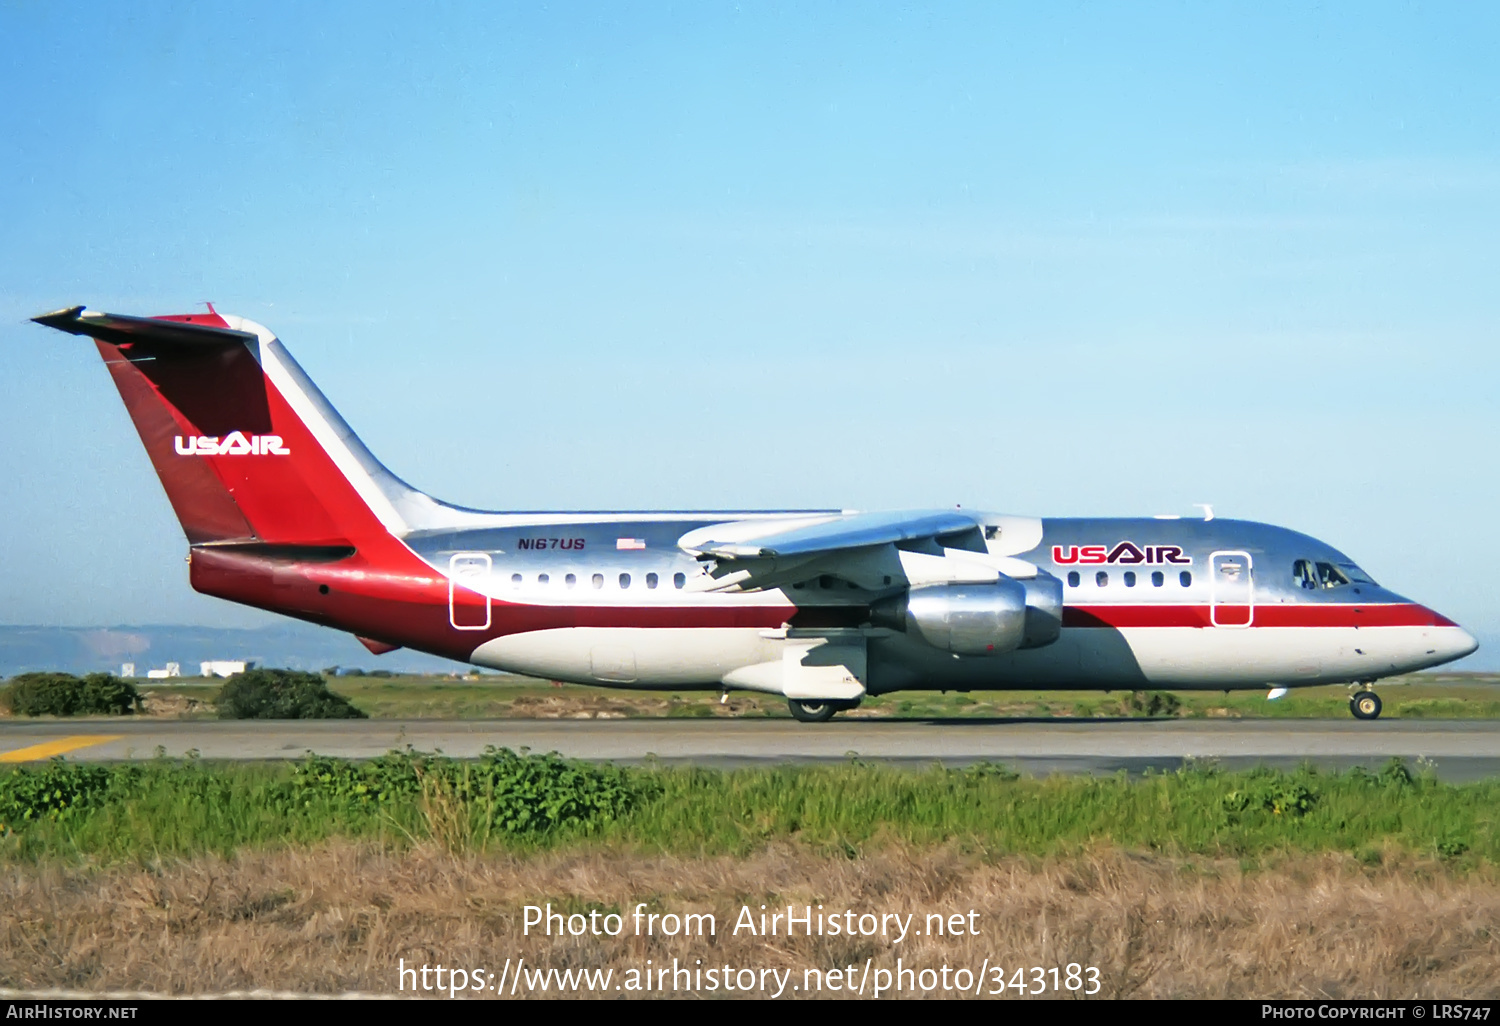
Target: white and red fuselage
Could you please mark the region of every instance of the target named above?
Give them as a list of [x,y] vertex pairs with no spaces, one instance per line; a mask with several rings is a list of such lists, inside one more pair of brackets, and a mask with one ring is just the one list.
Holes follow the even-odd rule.
[[246,320],[211,314],[150,319],[94,314],[76,308],[37,318],[40,323],[95,339],[188,537],[192,586],[202,592],[353,633],[377,652],[403,646],[482,666],[566,681],[637,688],[747,688],[842,704],[893,690],[1060,687],[1222,689],[1362,682],[1442,664],[1474,651],[1475,639],[1449,619],[1377,585],[1343,554],[1304,534],[1263,524],[1222,519],[1131,518],[1041,519],[964,511],[874,515],[812,510],[780,512],[506,513],[468,510],[438,502],[395,478],[367,450],[267,329]]

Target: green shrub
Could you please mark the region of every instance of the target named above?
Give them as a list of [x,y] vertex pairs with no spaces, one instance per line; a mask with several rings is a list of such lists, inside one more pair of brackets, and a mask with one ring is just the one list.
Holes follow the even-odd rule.
[[629,809],[649,789],[616,766],[563,760],[554,754],[543,756],[518,755],[508,749],[489,750],[472,773],[454,780],[462,794],[481,803],[489,820],[504,831],[515,833],[545,830],[570,822],[617,818]]
[[1020,774],[1004,764],[999,764],[984,760],[970,765],[962,769],[956,771],[966,783],[972,786],[986,780],[995,780],[1005,782],[1012,782],[1020,780]]
[[1247,813],[1262,811],[1278,816],[1302,817],[1310,812],[1319,800],[1319,794],[1308,782],[1293,775],[1279,774],[1265,774],[1252,771],[1247,777],[1248,787],[1229,791],[1221,798],[1221,806],[1233,821]]
[[4,703],[15,714],[28,716],[127,715],[140,709],[141,697],[133,684],[106,673],[93,673],[80,678],[70,674],[53,672],[35,672],[15,676],[4,690]]
[[1400,757],[1392,757],[1380,770],[1372,772],[1360,766],[1354,766],[1348,772],[1349,779],[1372,787],[1403,788],[1415,785],[1419,779]]
[[102,714],[127,715],[142,709],[142,698],[134,684],[107,673],[92,673],[84,676],[82,680],[83,687],[80,702],[80,712],[86,714]]
[[222,688],[216,701],[219,717],[225,719],[343,719],[366,718],[366,714],[353,706],[346,698],[330,691],[323,677],[317,674],[281,669],[253,669],[231,676]]
[[425,755],[393,753],[362,762],[309,754],[304,761],[294,766],[286,794],[294,806],[308,806],[316,799],[335,806],[353,810],[370,810],[387,806],[419,794],[421,789],[417,769]]
[[1181,701],[1175,694],[1168,692],[1152,691],[1150,692],[1134,692],[1127,697],[1123,704],[1124,715],[1151,717],[1174,717],[1180,714]]
[[461,810],[466,818],[473,809],[482,825],[509,834],[538,834],[566,824],[618,818],[653,790],[648,782],[615,766],[565,760],[556,755],[518,754],[511,750],[489,748],[476,763],[411,752],[395,752],[363,763],[311,755],[294,769],[285,791],[292,807],[310,807],[319,801],[350,811],[376,811],[419,800],[430,819],[438,804]]
[[112,767],[66,762],[59,758],[39,768],[20,767],[0,776],[0,834],[16,831],[31,823],[46,820],[55,822],[74,818],[101,804],[114,792],[125,793],[140,774],[135,767]]
[[1461,838],[1449,837],[1437,842],[1436,849],[1440,857],[1446,859],[1457,859],[1469,851],[1471,845]]

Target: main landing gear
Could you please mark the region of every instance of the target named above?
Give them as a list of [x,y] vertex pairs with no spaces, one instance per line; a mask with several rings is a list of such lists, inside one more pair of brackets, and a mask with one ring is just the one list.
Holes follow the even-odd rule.
[[792,716],[800,722],[817,723],[826,722],[837,712],[858,707],[859,701],[789,699],[788,704]]
[[1350,699],[1350,710],[1354,717],[1365,720],[1373,720],[1379,717],[1382,709],[1381,699],[1373,691],[1363,690],[1352,695]]

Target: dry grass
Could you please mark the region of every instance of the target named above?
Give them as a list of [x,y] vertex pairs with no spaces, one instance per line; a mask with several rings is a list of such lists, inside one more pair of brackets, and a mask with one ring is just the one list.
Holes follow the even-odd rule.
[[[207,993],[262,988],[281,991],[390,993],[397,989],[396,961],[499,969],[507,958],[524,957],[533,966],[640,968],[645,960],[791,969],[798,984],[806,967],[891,966],[899,954],[906,966],[1057,965],[1098,965],[1105,997],[1494,997],[1500,994],[1500,883],[1486,873],[1458,876],[1411,862],[1371,869],[1339,855],[1290,858],[1273,869],[1242,874],[1237,863],[1149,859],[1108,851],[1061,861],[983,863],[950,850],[890,851],[851,860],[781,845],[747,859],[572,853],[530,857],[460,857],[433,847],[401,853],[342,841],[311,849],[244,854],[231,862],[207,857],[155,867],[75,868],[11,864],[0,869],[0,987]],[[763,938],[729,933],[739,906],[765,903],[877,912],[979,912],[980,937],[913,937],[897,947],[877,938]],[[625,935],[613,939],[522,937],[521,905],[548,901],[568,912],[600,906],[626,911]],[[716,937],[671,940],[630,936],[628,912],[639,900],[659,911],[714,911],[720,924]]]
[[165,691],[145,691],[142,696],[142,712],[148,716],[163,718],[185,718],[211,715],[215,711],[211,702],[184,694]]

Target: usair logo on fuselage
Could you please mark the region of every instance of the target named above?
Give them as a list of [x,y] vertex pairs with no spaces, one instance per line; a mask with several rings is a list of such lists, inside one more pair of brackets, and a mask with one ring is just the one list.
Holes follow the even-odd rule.
[[1166,564],[1182,565],[1193,563],[1192,557],[1184,554],[1181,546],[1167,545],[1138,546],[1129,541],[1122,541],[1111,547],[1102,545],[1064,546],[1055,544],[1052,548],[1052,557],[1055,564],[1114,564],[1137,565]]

